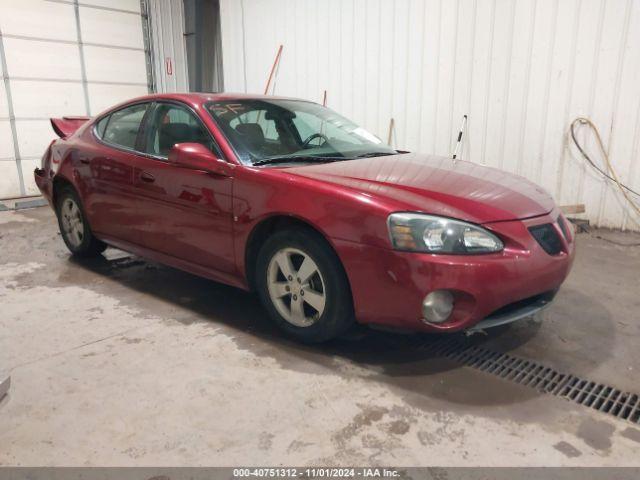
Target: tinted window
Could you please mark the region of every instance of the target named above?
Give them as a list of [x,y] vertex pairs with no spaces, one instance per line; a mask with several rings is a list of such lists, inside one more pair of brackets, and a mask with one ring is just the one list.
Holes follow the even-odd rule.
[[145,151],[151,155],[166,158],[171,148],[177,143],[199,143],[205,145],[209,150],[214,151],[214,143],[208,132],[197,117],[185,107],[174,104],[159,103],[155,105],[146,129],[145,138]]
[[[136,140],[141,122],[148,104],[139,104],[116,111],[112,114],[98,123],[97,129],[98,135],[102,132],[102,138],[105,142],[131,149],[135,149],[136,144]],[[106,121],[104,126],[101,124]]]

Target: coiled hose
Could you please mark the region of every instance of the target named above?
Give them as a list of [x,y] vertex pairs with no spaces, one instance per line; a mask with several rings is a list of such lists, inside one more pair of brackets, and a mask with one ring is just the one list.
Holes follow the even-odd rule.
[[[627,201],[636,212],[640,216],[640,206],[631,198],[630,193],[640,196],[640,193],[620,182],[618,176],[611,163],[598,130],[594,123],[589,118],[583,117],[579,117],[574,119],[570,126],[571,137],[575,145],[588,163],[605,177],[614,182],[618,187]],[[607,167],[608,173],[595,164],[580,144],[576,137],[575,128],[577,124],[589,126],[595,135],[599,147],[603,155]]]

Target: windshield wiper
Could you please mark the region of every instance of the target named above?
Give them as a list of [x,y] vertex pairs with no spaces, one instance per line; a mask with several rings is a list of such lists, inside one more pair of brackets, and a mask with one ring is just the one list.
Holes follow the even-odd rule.
[[273,157],[267,158],[253,162],[253,166],[257,166],[271,164],[293,162],[303,162],[322,163],[338,161],[343,160],[347,160],[347,158],[341,157],[316,156],[304,155],[294,155],[290,156],[285,156]]
[[394,155],[394,153],[382,152],[367,152],[369,153],[364,153],[351,158],[355,159],[358,158],[365,158],[374,157],[385,156]]

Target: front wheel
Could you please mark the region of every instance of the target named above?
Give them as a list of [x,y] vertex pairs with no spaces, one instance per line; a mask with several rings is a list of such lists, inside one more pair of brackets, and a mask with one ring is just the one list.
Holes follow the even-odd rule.
[[56,212],[57,214],[60,232],[67,247],[73,255],[88,257],[98,255],[106,249],[107,245],[94,237],[92,233],[83,211],[80,200],[75,190],[69,187],[64,187],[58,195]]
[[338,257],[323,238],[311,231],[299,228],[282,231],[269,237],[259,252],[256,271],[256,283],[262,302],[277,325],[287,333],[298,340],[310,343],[322,342],[335,337],[346,331],[354,321],[352,298],[347,278]]

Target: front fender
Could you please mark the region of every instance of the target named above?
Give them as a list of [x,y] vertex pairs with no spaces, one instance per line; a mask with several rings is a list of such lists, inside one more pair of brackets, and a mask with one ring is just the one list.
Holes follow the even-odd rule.
[[252,234],[261,223],[275,217],[288,217],[304,223],[318,231],[334,248],[337,240],[388,248],[389,244],[386,222],[389,211],[389,206],[369,194],[286,173],[286,169],[263,169],[247,167],[239,167],[234,182],[233,203],[235,255],[238,272],[246,272],[246,252]]

